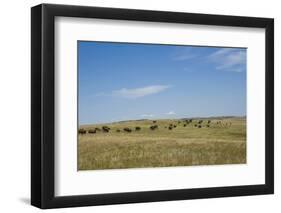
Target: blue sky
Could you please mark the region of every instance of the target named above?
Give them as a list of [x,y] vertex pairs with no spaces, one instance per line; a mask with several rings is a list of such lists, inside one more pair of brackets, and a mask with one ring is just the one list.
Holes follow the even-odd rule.
[[78,46],[79,104],[79,124],[105,123],[123,120],[196,117],[221,116],[233,115],[238,116],[246,116],[246,48],[226,48],[191,46],[143,44],[79,41]]

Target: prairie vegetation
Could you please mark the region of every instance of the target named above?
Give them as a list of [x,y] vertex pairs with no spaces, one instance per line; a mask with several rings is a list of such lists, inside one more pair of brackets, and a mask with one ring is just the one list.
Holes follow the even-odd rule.
[[246,118],[236,117],[231,118],[199,119],[173,119],[125,121],[98,125],[81,125],[78,131],[78,170],[84,170],[109,169],[134,168],[157,167],[204,165],[233,164],[241,164],[246,163]]

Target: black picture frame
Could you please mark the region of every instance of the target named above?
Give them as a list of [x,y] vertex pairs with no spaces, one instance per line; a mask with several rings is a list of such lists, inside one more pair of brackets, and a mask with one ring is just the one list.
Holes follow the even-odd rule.
[[[274,20],[270,18],[263,18],[217,15],[172,12],[107,8],[97,7],[75,6],[46,4],[42,4],[31,8],[31,204],[42,209],[53,208],[114,204],[148,202],[178,200],[188,199],[209,198],[269,194],[274,193]],[[266,99],[265,158],[265,184],[257,185],[235,186],[216,187],[212,188],[184,189],[155,191],[103,194],[63,196],[56,197],[54,194],[55,184],[54,155],[55,111],[54,58],[54,21],[57,16],[109,19],[154,22],[191,24],[244,27],[259,28],[264,28],[266,33],[265,66]]]

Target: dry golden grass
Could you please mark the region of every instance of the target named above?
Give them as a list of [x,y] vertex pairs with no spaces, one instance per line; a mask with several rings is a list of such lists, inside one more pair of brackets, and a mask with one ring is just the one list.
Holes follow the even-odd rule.
[[[203,121],[202,129],[194,127],[196,120],[184,127],[182,121],[179,125],[177,120],[157,120],[158,130],[150,130],[149,127],[154,124],[150,120],[138,121],[131,121],[107,124],[111,129],[109,133],[99,132],[95,134],[91,134],[79,135],[78,146],[78,170],[84,170],[107,169],[134,168],[153,167],[185,166],[198,165],[237,164],[246,163],[246,122],[245,118],[222,119],[223,123],[232,123],[231,127],[226,127],[216,124],[217,120],[212,120],[210,127],[206,127],[207,120]],[[116,132],[117,129],[123,130],[124,127],[135,129],[136,125],[142,128],[139,132],[134,130],[130,133],[122,132]],[[80,127],[87,130],[103,126],[101,125],[89,125]],[[172,123],[178,126],[172,130],[164,128]]]

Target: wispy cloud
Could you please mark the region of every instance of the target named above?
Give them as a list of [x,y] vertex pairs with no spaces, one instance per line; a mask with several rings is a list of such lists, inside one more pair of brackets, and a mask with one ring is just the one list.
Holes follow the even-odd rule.
[[176,52],[176,53],[173,57],[172,59],[176,61],[183,61],[192,59],[198,56],[197,55],[195,52],[196,48],[195,50],[194,47],[185,47],[184,49],[180,49],[180,51]]
[[125,98],[134,99],[142,97],[159,93],[164,91],[171,87],[170,85],[150,85],[152,86],[147,86],[139,88],[129,88],[131,89],[124,88],[117,90],[112,91],[112,95],[115,97],[120,97]]
[[173,111],[170,111],[164,114],[168,115],[173,115],[177,114]]
[[152,114],[142,114],[141,117],[154,117],[156,115]]
[[219,70],[224,70],[228,71],[241,72],[245,70],[246,60],[246,50],[242,49],[230,48],[223,48],[209,55],[208,59],[214,63],[216,64],[216,69]]

